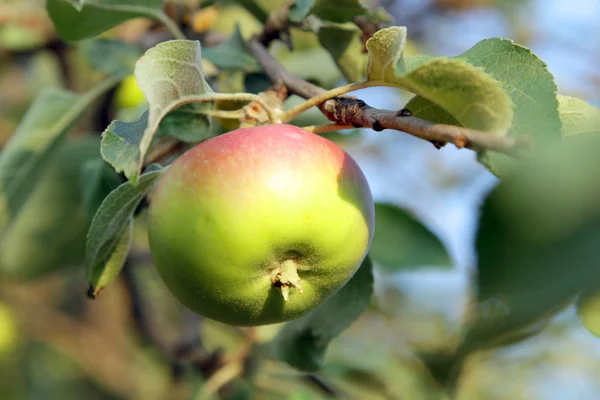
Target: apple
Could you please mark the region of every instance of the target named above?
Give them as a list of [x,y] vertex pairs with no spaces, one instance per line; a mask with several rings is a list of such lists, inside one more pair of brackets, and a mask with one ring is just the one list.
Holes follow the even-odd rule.
[[206,317],[232,325],[249,326],[277,323],[296,318],[314,308],[344,285],[354,274],[367,254],[374,231],[374,206],[368,183],[356,162],[336,144],[292,125],[279,124],[235,130],[199,144],[182,155],[160,178],[152,194],[148,223],[150,249],[159,274],[174,296],[188,308]]
[[134,75],[130,74],[124,78],[117,88],[115,94],[115,105],[119,108],[130,109],[135,108],[146,101],[145,97],[140,88]]

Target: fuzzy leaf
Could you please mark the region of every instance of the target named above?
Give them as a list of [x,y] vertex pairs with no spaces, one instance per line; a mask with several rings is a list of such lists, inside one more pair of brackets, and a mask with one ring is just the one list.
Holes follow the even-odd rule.
[[600,134],[600,109],[580,99],[561,95],[558,95],[559,109],[560,117],[562,125],[562,133],[563,137],[568,137],[576,135],[589,134]]
[[[161,43],[147,51],[143,57],[137,62],[134,72],[139,85],[149,104],[148,123],[139,142],[139,156],[134,174],[129,177],[132,183],[136,184],[146,154],[163,119],[172,111],[184,105],[188,104],[185,110],[189,116],[187,123],[197,127],[199,120],[204,121],[208,131],[209,119],[202,115],[193,115],[197,112],[212,107],[212,104],[199,102],[203,95],[211,95],[212,90],[204,78],[201,67],[201,53],[199,41],[174,40]],[[181,131],[188,129],[180,118]]]
[[511,124],[513,114],[511,101],[500,83],[482,69],[461,60],[444,57],[435,57],[421,56],[404,59],[402,53],[406,35],[406,29],[399,27],[391,27],[377,32],[367,43],[369,57],[367,76],[369,80],[382,80],[419,95],[438,105],[463,125],[471,128],[478,129],[501,135],[506,134]]
[[[500,83],[514,105],[514,117],[508,132],[508,136],[519,137],[529,136],[536,141],[546,142],[560,139],[561,122],[559,116],[555,82],[545,63],[530,50],[509,40],[498,38],[482,40],[464,53],[456,57],[484,70]],[[448,116],[448,110],[429,101],[417,97],[406,105],[415,116],[441,123],[452,123],[453,117]],[[486,152],[481,158],[484,164],[498,175],[502,176],[514,166],[514,159],[500,153]],[[464,121],[457,118],[461,125],[474,128],[474,126],[465,125]]]

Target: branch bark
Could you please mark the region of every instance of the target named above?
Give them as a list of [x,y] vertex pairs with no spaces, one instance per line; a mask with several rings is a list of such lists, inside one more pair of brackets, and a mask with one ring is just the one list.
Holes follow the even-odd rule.
[[[449,142],[459,148],[484,149],[496,151],[512,155],[516,155],[519,149],[530,146],[527,141],[505,136],[500,136],[487,132],[451,125],[439,124],[412,116],[411,112],[406,109],[395,111],[377,109],[352,96],[339,96],[325,101],[317,106],[328,119],[341,126],[351,125],[357,128],[370,128],[376,131],[391,129],[401,131],[424,140],[430,141],[438,148]],[[257,37],[252,37],[247,44],[248,50],[255,58],[273,82],[279,82],[285,85],[290,92],[306,99],[324,94],[326,90],[310,83],[288,72],[269,52]]]

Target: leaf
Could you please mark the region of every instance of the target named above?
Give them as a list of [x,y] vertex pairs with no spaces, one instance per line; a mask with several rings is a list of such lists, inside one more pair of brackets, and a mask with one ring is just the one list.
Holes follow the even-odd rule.
[[574,135],[589,134],[600,134],[600,109],[580,99],[561,95],[557,95],[560,117],[562,125],[562,133],[563,137],[569,137]]
[[0,155],[0,230],[14,218],[32,191],[50,156],[72,126],[86,109],[103,93],[118,82],[123,77],[119,75],[106,80],[87,93],[80,95],[67,91],[55,89],[46,89],[40,93],[28,110]]
[[132,71],[136,62],[142,54],[138,47],[118,40],[100,39],[94,40],[86,40],[81,43],[81,48],[84,56],[92,68],[109,75],[117,73],[123,70]]
[[122,269],[128,256],[132,241],[134,224],[132,215],[130,216],[126,224],[126,227],[124,232],[117,242],[112,254],[102,269],[96,269],[92,271],[92,274],[89,278],[90,287],[88,291],[88,297],[93,298],[97,297],[104,288],[109,284],[118,276]]
[[315,0],[295,0],[295,2],[291,5],[289,9],[289,13],[288,17],[290,21],[298,23],[302,22],[308,15],[311,9],[315,2]]
[[597,155],[600,150],[600,137],[581,135],[560,143],[554,143],[532,152],[516,170],[507,175],[486,201],[482,214],[476,243],[478,256],[477,292],[479,317],[474,323],[467,338],[471,342],[487,343],[493,338],[505,333],[530,326],[560,310],[580,291],[598,287],[600,283],[600,271],[597,266],[600,259],[600,183],[596,176],[600,168],[600,160]]
[[583,293],[580,296],[577,303],[577,315],[587,330],[595,336],[600,337],[600,291],[596,290],[591,290]]
[[369,52],[369,59],[367,69],[368,80],[382,80],[419,95],[438,105],[463,125],[471,128],[483,130],[500,135],[505,134],[509,129],[513,114],[511,101],[501,84],[481,69],[462,60],[440,57],[421,56],[404,59],[402,53],[407,31],[400,27],[391,27],[376,32],[366,45]]
[[100,143],[98,136],[87,136],[72,138],[59,143],[44,168],[34,188],[11,225],[0,236],[0,274],[23,280],[35,279],[66,268],[83,266],[85,246],[85,238],[91,219],[85,212],[82,197],[82,167],[87,160],[98,156]]
[[83,164],[82,171],[82,196],[83,204],[87,214],[91,220],[100,206],[106,196],[122,183],[120,176],[116,173],[114,169],[99,156],[88,160]]
[[359,0],[296,0],[290,9],[289,19],[294,22],[302,22],[310,13],[324,20],[341,23],[351,21],[355,17],[365,13],[366,9]]
[[146,17],[160,20],[165,19],[161,9],[161,0],[47,0],[46,7],[49,15],[59,35],[66,40],[73,41],[93,37],[129,19],[140,17]]
[[[189,104],[186,108],[180,111],[179,117],[184,113],[188,114],[190,118],[177,120],[182,132],[186,131],[189,124],[197,130],[201,120],[208,131],[209,121],[207,117],[195,114],[213,106],[202,102],[205,94],[208,103],[213,92],[205,80],[201,68],[201,53],[199,41],[175,40],[161,43],[147,51],[143,57],[137,62],[134,73],[141,89],[149,103],[148,123],[139,142],[139,156],[136,163],[136,168],[128,177],[132,183],[136,184],[146,154],[163,119],[172,111],[184,105]],[[140,128],[139,122],[134,126]],[[117,169],[123,169],[120,165]]]
[[303,316],[284,325],[271,344],[275,357],[298,369],[305,371],[315,371],[321,368],[324,362],[325,352],[330,341],[336,337],[356,320],[369,304],[373,291],[372,263],[367,256],[359,269],[346,285],[314,310]]
[[95,280],[103,276],[111,276],[112,272],[104,272],[108,267],[112,267],[116,264],[111,263],[113,255],[120,243],[124,240],[123,236],[130,225],[131,218],[139,203],[153,186],[164,170],[153,163],[140,178],[138,185],[134,187],[127,182],[122,184],[114,190],[105,198],[93,219],[87,236],[86,251],[86,264],[88,281],[92,286],[91,293],[100,289],[93,285],[99,283]]
[[[456,58],[464,60],[473,65],[482,68],[495,79],[500,82],[514,105],[514,117],[508,135],[514,137],[521,137],[528,136],[537,142],[559,140],[561,125],[556,97],[556,86],[553,76],[548,70],[546,64],[535,55],[532,51],[509,40],[498,38],[491,38],[480,42]],[[486,152],[482,162],[497,175],[502,176],[513,167],[514,159],[500,153]],[[416,116],[442,123],[448,123],[448,118],[443,116],[445,111],[432,108],[426,108],[426,113],[414,112],[412,100],[407,106]],[[474,128],[474,126],[465,125],[461,119],[464,126]],[[419,107],[423,108],[422,102]]]
[[329,24],[321,27],[318,32],[318,37],[321,44],[331,55],[334,61],[348,82],[361,81],[364,77],[364,73],[367,60],[366,55],[362,53],[362,43],[360,30],[353,26],[349,27],[341,25],[337,25]]
[[229,39],[215,46],[204,49],[204,58],[210,61],[223,70],[241,70],[249,72],[254,72],[258,70],[258,64],[255,58],[247,52],[244,38],[243,38],[238,24],[236,24],[235,30]]
[[136,179],[138,172],[140,156],[139,148],[143,133],[148,124],[148,111],[145,111],[136,122],[124,122],[116,120],[111,123],[102,134],[101,153],[103,159],[115,168],[116,172],[122,173],[131,181]]
[[420,222],[407,212],[393,205],[380,203],[375,205],[375,211],[376,219],[374,236],[370,250],[370,254],[373,261],[390,271],[396,271],[403,268],[421,266],[451,266],[452,262],[445,248],[438,238]]
[[[137,121],[131,122],[113,121],[102,134],[101,155],[118,173],[123,172],[129,181],[133,182],[137,179],[140,157],[140,145],[145,130],[148,125],[148,111],[144,111]],[[199,112],[202,108],[209,107],[205,102],[198,104],[188,104],[180,107],[168,114],[160,123],[158,132],[155,134],[154,141],[167,136],[174,137],[185,142],[200,142],[211,138],[214,132],[209,129],[210,125],[205,115]]]
[[393,26],[376,32],[374,36],[368,40],[366,46],[369,54],[367,68],[367,80],[373,80],[394,81],[397,73],[403,73],[404,69],[402,57],[407,34],[406,27]]

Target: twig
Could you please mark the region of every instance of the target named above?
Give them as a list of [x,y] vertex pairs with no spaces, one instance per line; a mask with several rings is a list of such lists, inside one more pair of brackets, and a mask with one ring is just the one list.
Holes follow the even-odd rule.
[[326,124],[322,124],[324,125],[315,125],[307,126],[303,127],[303,129],[309,132],[315,133],[315,134],[341,130],[346,129],[356,129],[351,125]]
[[181,30],[177,24],[166,14],[162,10],[154,14],[155,19],[162,23],[165,27],[172,35],[176,39],[185,40],[186,38],[185,34]]
[[332,398],[336,398],[341,396],[338,390],[330,385],[330,384],[319,377],[319,376],[311,374],[312,375],[306,375],[302,378],[312,385],[319,389],[320,392],[326,396]]
[[[528,141],[477,130],[452,125],[438,124],[412,116],[409,110],[392,111],[373,108],[361,100],[348,96],[338,96],[327,99],[330,95],[338,94],[335,90],[329,92],[289,73],[268,51],[260,42],[257,37],[249,39],[247,45],[248,49],[253,55],[273,82],[282,82],[290,92],[306,99],[318,98],[321,103],[316,104],[324,115],[337,124],[346,126],[350,125],[356,128],[370,128],[376,131],[387,129],[398,130],[431,142],[438,147],[441,143],[452,143],[459,148],[487,149],[514,155],[520,149],[529,145]],[[343,93],[366,86],[360,83],[343,87]]]

